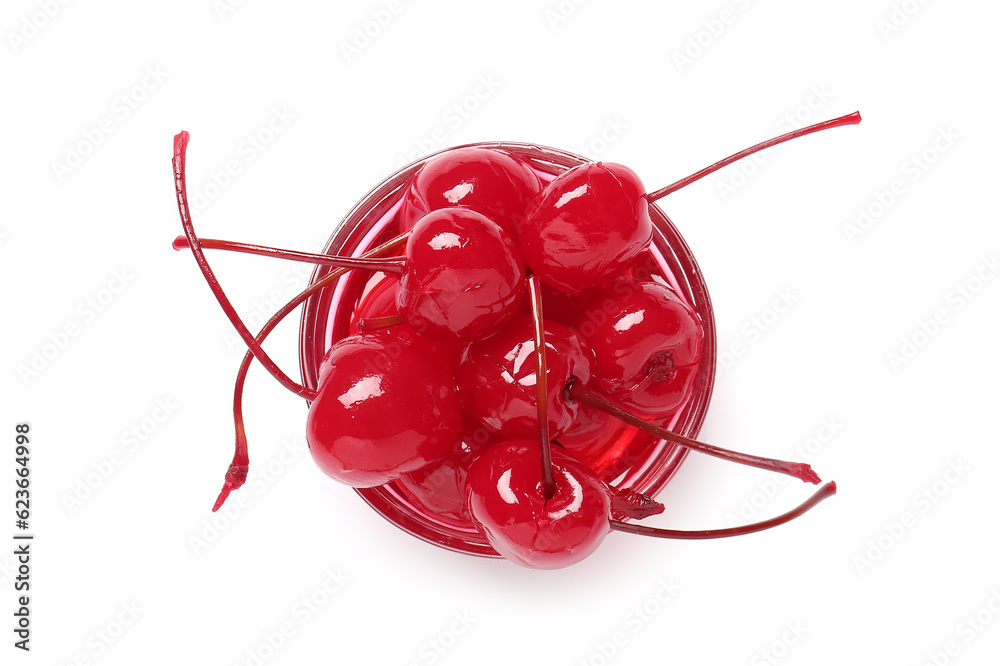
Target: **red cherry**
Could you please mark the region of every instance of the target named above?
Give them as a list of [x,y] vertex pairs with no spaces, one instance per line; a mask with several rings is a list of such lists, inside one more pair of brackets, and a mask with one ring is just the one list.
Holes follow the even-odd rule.
[[[470,344],[459,359],[458,381],[466,412],[489,430],[507,439],[536,437],[538,432],[534,330],[531,317],[517,315],[492,336]],[[582,343],[578,335],[568,327],[547,320],[544,325],[547,351],[547,405],[550,436],[556,438],[573,424],[578,407],[564,398],[563,390],[573,375],[585,383],[590,379],[593,355]]]
[[307,417],[307,439],[313,459],[326,474],[353,487],[369,487],[383,484],[449,455],[458,446],[462,430],[460,401],[451,378],[417,348],[380,331],[364,335],[350,336],[339,341],[330,349],[321,367],[318,390]]
[[621,165],[606,163],[587,163],[564,172],[548,184],[529,209],[526,220],[519,231],[519,242],[526,264],[548,284],[564,291],[575,294],[620,275],[634,258],[650,244],[652,227],[642,183],[633,171]]
[[[516,247],[503,230],[487,218],[473,211],[460,208],[449,208],[435,211],[421,219],[408,234],[405,258],[370,259],[306,253],[263,246],[210,239],[199,239],[199,248],[219,249],[356,269],[380,271],[401,276],[398,298],[401,319],[421,334],[445,342],[469,341],[489,334],[518,309],[524,293],[524,266]],[[174,240],[174,249],[194,248],[185,236]]]
[[465,526],[469,524],[471,519],[465,494],[466,481],[469,469],[485,447],[471,439],[464,439],[449,456],[413,472],[402,474],[394,483],[405,494],[438,517],[445,517]]
[[476,340],[492,333],[517,310],[524,295],[525,277],[524,265],[514,244],[502,229],[480,213],[462,208],[447,208],[434,211],[422,217],[412,230],[407,245],[406,270],[400,281],[398,303],[404,321],[422,334],[445,341]]
[[[221,508],[231,492],[239,488],[245,483],[249,469],[249,458],[248,445],[243,420],[242,396],[246,377],[251,363],[255,356],[253,350],[248,350],[244,356],[238,371],[235,384],[233,408],[236,441],[233,459],[226,473],[224,485],[213,507],[213,512]],[[326,288],[345,273],[348,269],[336,269],[310,285],[284,305],[267,321],[254,339],[259,346],[275,327],[291,312],[310,297]],[[391,254],[405,246],[405,238],[395,238],[367,252],[365,257],[379,257]],[[309,397],[315,397],[315,392],[311,391]]]
[[404,231],[412,228],[418,220],[429,212],[443,208],[459,206],[479,212],[494,221],[512,238],[516,238],[519,226],[529,202],[533,200],[542,187],[537,176],[522,160],[500,150],[468,147],[449,150],[430,158],[413,177],[406,194],[400,220],[400,229]]
[[371,322],[379,320],[392,320],[392,325],[384,328],[385,332],[407,343],[420,348],[449,374],[453,375],[458,363],[458,359],[463,347],[457,344],[434,340],[419,334],[411,326],[396,320],[399,316],[398,299],[399,281],[391,277],[385,277],[367,289],[353,312],[350,330],[351,334],[372,332]]
[[591,293],[580,308],[574,326],[584,341],[595,353],[596,361],[591,384],[625,408],[651,415],[663,416],[680,405],[689,392],[701,359],[703,328],[695,313],[681,301],[668,287],[656,282],[635,282],[620,277],[607,287]]
[[552,450],[552,465],[556,492],[547,500],[543,488],[542,469],[538,462],[538,441],[530,439],[500,442],[482,453],[469,470],[467,481],[467,500],[474,522],[496,551],[509,560],[526,567],[541,569],[562,568],[580,561],[596,550],[609,531],[611,500],[606,487],[593,472],[556,446]]
[[532,204],[518,237],[526,264],[548,284],[573,294],[621,275],[629,262],[650,243],[652,227],[648,212],[648,203],[659,199],[742,158],[783,142],[826,129],[861,122],[857,112],[793,131],[743,150],[650,194],[646,194],[640,179],[632,170],[617,164],[588,163],[569,169],[550,182]]

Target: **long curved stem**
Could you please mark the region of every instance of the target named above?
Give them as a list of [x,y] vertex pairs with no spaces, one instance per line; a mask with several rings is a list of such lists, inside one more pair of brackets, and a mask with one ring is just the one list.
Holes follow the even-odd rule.
[[183,131],[174,137],[174,153],[173,162],[176,196],[182,225],[191,250],[213,294],[243,340],[265,368],[284,386],[297,395],[310,399],[314,396],[314,392],[289,378],[266,353],[247,328],[223,291],[206,258],[194,229],[190,214],[186,189],[186,150],[189,139],[189,132]]
[[[198,238],[202,249],[215,249],[310,263],[321,265],[329,265],[344,268],[365,269],[401,275],[405,270],[405,258],[389,259],[370,259],[319,254],[288,250],[258,245],[214,239]],[[172,247],[176,250],[182,250],[191,247],[186,236],[179,236],[173,242]]]
[[[238,370],[234,394],[234,416],[236,436],[236,443],[233,461],[227,471],[224,485],[213,507],[213,512],[219,509],[232,491],[237,489],[245,483],[249,468],[248,449],[243,420],[242,397],[246,377],[251,364],[255,356],[249,350],[245,355]],[[336,269],[306,288],[278,310],[264,325],[256,337],[257,343],[262,343],[274,328],[291,312],[311,296],[325,288],[345,273],[349,269]],[[390,240],[364,254],[363,257],[376,257],[385,255],[406,244],[409,232],[405,233]]]
[[765,530],[788,522],[802,515],[824,500],[834,495],[837,489],[835,482],[831,481],[825,484],[805,502],[791,511],[771,519],[743,526],[711,530],[702,530],[692,531],[663,529],[611,520],[611,527],[615,530],[635,534],[660,538],[692,540],[722,538],[743,535]]
[[847,115],[808,126],[765,141],[738,152],[646,196],[650,202],[655,201],[743,158],[781,143],[816,132],[840,126],[860,123],[862,119],[858,111]]
[[783,461],[737,452],[707,444],[688,438],[651,423],[627,411],[606,397],[598,394],[579,383],[574,377],[566,387],[566,394],[568,398],[586,403],[607,413],[656,437],[714,457],[792,476],[806,482],[819,483],[821,479],[808,464]]

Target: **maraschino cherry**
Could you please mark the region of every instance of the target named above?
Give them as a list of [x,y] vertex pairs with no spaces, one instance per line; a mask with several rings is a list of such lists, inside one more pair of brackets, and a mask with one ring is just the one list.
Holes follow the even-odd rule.
[[[386,272],[400,277],[398,300],[401,320],[422,334],[437,340],[451,342],[475,340],[490,333],[517,311],[523,297],[525,268],[517,248],[502,229],[486,217],[469,209],[447,208],[436,210],[421,218],[408,235],[405,258],[367,259],[305,253],[255,245],[210,239],[201,240],[201,246],[334,266]],[[178,237],[174,242],[174,249],[191,247],[190,238]]]
[[[253,349],[249,349],[245,354],[238,371],[234,388],[233,411],[236,441],[233,458],[225,476],[225,482],[212,510],[217,511],[224,503],[231,492],[241,487],[246,481],[249,468],[249,453],[243,418],[242,397],[246,379],[251,363],[256,356]],[[254,340],[259,347],[279,323],[299,306],[332,285],[349,270],[341,268],[334,270],[312,283],[283,306],[266,322]],[[405,234],[385,242],[362,255],[365,259],[391,256],[401,250],[405,244],[406,238]],[[309,400],[316,395],[315,391],[308,391]]]
[[518,240],[527,266],[548,284],[571,294],[576,294],[623,274],[631,261],[650,244],[652,228],[647,205],[744,157],[777,144],[821,130],[860,122],[860,114],[855,113],[790,132],[741,151],[651,194],[646,194],[642,182],[631,169],[614,163],[587,163],[568,170],[549,183],[535,200],[518,232]]
[[672,530],[629,523],[611,516],[612,502],[609,487],[600,481],[592,471],[558,448],[553,449],[552,467],[556,482],[554,494],[548,497],[543,493],[542,475],[536,463],[537,443],[531,440],[513,440],[498,444],[484,452],[468,471],[467,490],[469,508],[477,525],[494,549],[508,560],[526,567],[538,569],[557,569],[577,563],[593,553],[611,530],[653,537],[676,539],[710,539],[743,535],[775,527],[796,518],[836,492],[836,484],[832,481],[824,485],[800,506],[775,518],[744,526],[711,530]]
[[402,474],[394,483],[399,490],[426,509],[433,512],[436,517],[446,519],[464,527],[470,526],[472,518],[468,508],[465,493],[468,471],[472,464],[477,460],[484,449],[494,443],[488,440],[482,441],[474,437],[466,437],[461,440],[456,448],[448,456],[412,472]]
[[[463,352],[459,361],[457,378],[466,412],[490,431],[505,439],[533,437],[538,430],[535,352],[534,334],[531,316],[516,315],[495,334],[470,344]],[[594,355],[582,342],[576,332],[563,325],[548,320],[545,324],[548,349],[548,426],[555,439],[575,421],[577,406],[561,398],[563,389],[573,375],[589,381]]]
[[608,533],[610,525],[611,500],[605,486],[594,473],[559,448],[552,449],[552,467],[556,491],[548,498],[543,491],[542,469],[538,463],[538,441],[534,439],[515,439],[496,444],[483,453],[470,468],[467,481],[469,509],[478,526],[494,549],[510,561],[530,568],[551,569],[565,567],[584,559],[596,550]]
[[383,484],[448,456],[459,448],[462,431],[461,404],[452,379],[419,348],[381,331],[340,339],[329,351],[321,366],[318,391],[309,409],[306,431],[310,451],[315,462],[329,476],[352,487],[369,487]]
[[515,246],[503,229],[482,214],[461,208],[445,208],[428,213],[414,225],[407,243],[407,268],[400,280],[398,303],[405,322],[422,334],[445,341],[466,341],[477,340],[493,332],[518,309],[524,293],[524,264]]
[[691,388],[702,353],[703,328],[695,313],[688,307],[667,287],[657,282],[637,282],[621,276],[606,287],[589,292],[578,311],[575,326],[586,346],[593,350],[596,360],[590,384],[623,407],[644,414],[662,416],[669,413],[680,405]]
[[412,178],[404,198],[399,227],[403,231],[413,228],[417,221],[431,211],[449,207],[463,207],[479,212],[495,222],[513,239],[517,239],[517,231],[529,202],[535,198],[541,188],[538,176],[523,161],[504,151],[473,147],[447,150],[428,159]]
[[518,239],[526,264],[548,284],[572,294],[603,283],[621,274],[630,262],[649,245],[652,235],[652,225],[642,184],[635,172],[622,165],[598,162],[580,165],[561,174],[547,185],[528,211],[526,221],[520,226]]
[[[588,468],[560,448],[553,448],[551,468],[555,481],[554,493],[546,495],[542,475],[537,464],[537,442],[530,440],[509,440],[493,446],[481,455],[469,470],[466,490],[470,512],[477,526],[495,550],[509,560],[522,566],[538,569],[558,569],[577,563],[593,553],[611,530],[658,538],[681,539],[710,539],[737,536],[772,528],[793,520],[836,493],[836,483],[826,483],[801,505],[775,518],[743,526],[710,530],[671,530],[626,522],[621,515],[614,515],[615,507],[623,505],[614,496],[634,498],[638,494],[618,491],[605,484]],[[650,500],[646,504],[648,511],[643,517],[661,512],[663,506]],[[632,500],[641,505],[643,500]]]

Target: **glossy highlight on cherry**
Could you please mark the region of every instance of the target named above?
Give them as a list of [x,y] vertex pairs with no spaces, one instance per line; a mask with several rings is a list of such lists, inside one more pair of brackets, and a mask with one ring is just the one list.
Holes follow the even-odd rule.
[[[246,376],[254,357],[284,386],[309,402],[306,430],[312,456],[323,473],[353,488],[384,517],[415,536],[445,548],[474,555],[500,556],[529,568],[567,567],[591,555],[612,530],[662,538],[709,539],[761,531],[789,522],[837,492],[830,481],[796,509],[760,523],[722,530],[680,531],[636,524],[664,511],[654,498],[690,451],[819,483],[820,477],[807,465],[739,452],[695,440],[711,395],[715,353],[714,319],[703,278],[682,238],[654,201],[738,159],[792,138],[861,121],[855,113],[754,145],[649,195],[632,170],[528,144],[485,144],[446,150],[395,173],[354,208],[322,253],[315,253],[198,237],[191,219],[184,178],[188,134],[177,134],[174,153],[175,188],[184,236],[176,238],[173,249],[191,251],[211,290],[249,348],[237,375],[234,398],[235,452],[214,510],[245,482],[250,462],[241,400]],[[316,265],[311,285],[282,308],[254,336],[243,323],[208,263],[206,251],[227,251]],[[301,384],[291,380],[260,347],[270,331],[301,304]]]

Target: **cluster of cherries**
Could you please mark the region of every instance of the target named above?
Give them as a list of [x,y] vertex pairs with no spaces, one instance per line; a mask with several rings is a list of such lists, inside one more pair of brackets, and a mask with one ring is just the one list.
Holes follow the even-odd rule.
[[[612,486],[614,475],[584,463],[608,421],[617,419],[677,446],[819,483],[810,466],[738,453],[682,437],[661,426],[690,396],[703,351],[703,326],[698,316],[673,289],[637,268],[637,258],[649,248],[653,230],[648,207],[652,202],[747,155],[804,134],[861,121],[856,113],[792,132],[747,149],[649,195],[634,171],[615,163],[588,163],[566,170],[546,184],[524,161],[503,150],[472,147],[447,150],[427,160],[411,179],[398,212],[400,235],[358,258],[306,253],[197,237],[192,226],[185,185],[186,131],[175,136],[174,167],[178,204],[185,233],[173,247],[191,249],[212,290],[249,348],[238,375],[235,402],[237,449],[214,511],[245,481],[249,463],[240,399],[249,363],[256,357],[281,383],[310,402],[306,437],[313,459],[328,476],[359,489],[392,483],[450,520],[474,525],[497,553],[521,565],[537,568],[567,567],[592,553],[611,529],[665,538],[712,538],[750,533],[789,521],[837,491],[830,481],[798,508],[770,520],[737,528],[687,532],[639,526],[629,522],[662,512],[663,505],[631,489]],[[373,275],[353,312],[352,334],[334,342],[324,357],[315,390],[285,376],[259,344],[288,313],[350,270]],[[204,249],[239,251],[336,267],[278,311],[256,336],[250,333],[223,292],[205,257]]]

